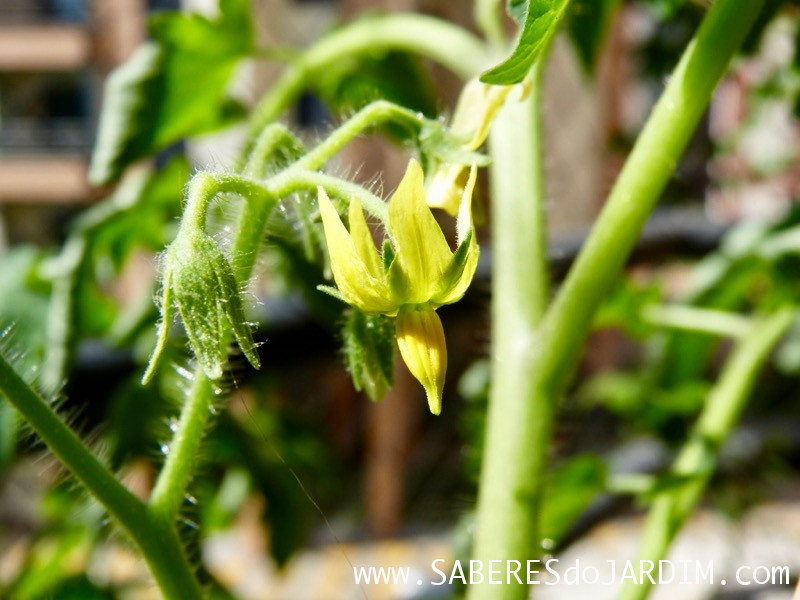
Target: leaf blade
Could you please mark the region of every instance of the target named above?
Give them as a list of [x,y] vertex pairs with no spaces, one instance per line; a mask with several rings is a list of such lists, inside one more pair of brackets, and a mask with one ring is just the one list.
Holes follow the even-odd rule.
[[564,15],[569,4],[569,0],[529,0],[523,29],[516,47],[512,53],[505,61],[482,74],[481,82],[498,85],[509,85],[521,82],[547,45],[557,29]]

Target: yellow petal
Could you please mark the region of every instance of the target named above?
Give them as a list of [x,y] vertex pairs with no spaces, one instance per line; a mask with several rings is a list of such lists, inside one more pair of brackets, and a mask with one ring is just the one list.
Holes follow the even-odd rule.
[[366,312],[394,312],[398,307],[390,298],[388,287],[385,280],[374,277],[363,261],[350,234],[345,227],[325,191],[320,187],[318,191],[319,208],[322,219],[334,279],[343,297],[351,304]]
[[472,79],[464,88],[458,101],[451,124],[451,130],[453,134],[462,137],[468,141],[465,146],[469,150],[475,150],[481,146],[487,137],[491,124],[513,86],[499,86],[481,83],[478,79]]
[[389,209],[389,224],[396,247],[396,258],[389,271],[400,269],[400,273],[390,273],[390,280],[404,282],[402,288],[395,288],[396,293],[403,295],[403,302],[411,304],[421,304],[427,302],[436,291],[441,277],[445,270],[452,261],[452,253],[442,232],[426,203],[422,170],[418,162],[412,159],[403,178],[390,202]]
[[434,310],[429,307],[406,306],[399,310],[396,321],[396,334],[401,356],[412,374],[425,388],[430,410],[435,416],[441,413],[442,394],[447,365],[447,355],[445,339],[440,319]]
[[468,233],[473,230],[472,205],[472,199],[477,176],[477,164],[472,164],[466,183],[463,188],[458,209],[457,224],[457,241],[459,245],[465,240]]
[[372,234],[366,222],[360,202],[356,196],[351,201],[349,210],[350,232],[356,251],[371,277],[378,279],[384,279],[382,262],[373,239]]
[[472,214],[472,196],[477,174],[477,166],[473,165],[463,192],[458,212],[457,225],[457,239],[459,245],[448,268],[444,274],[437,292],[431,299],[436,306],[453,303],[461,299],[465,293],[471,282],[478,264],[479,250],[474,229]]
[[464,165],[454,164],[443,164],[438,167],[430,181],[427,190],[427,204],[432,208],[442,209],[452,216],[456,216],[467,176],[467,169]]

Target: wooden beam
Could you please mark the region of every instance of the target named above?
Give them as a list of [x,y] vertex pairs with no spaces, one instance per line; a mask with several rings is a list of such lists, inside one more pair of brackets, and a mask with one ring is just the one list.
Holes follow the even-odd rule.
[[0,25],[0,71],[60,71],[81,69],[90,62],[92,46],[88,31],[82,27],[70,25]]
[[33,156],[29,157],[0,157],[0,203],[49,204],[66,204],[86,202],[90,200],[91,189],[87,181],[87,162],[83,157],[63,156]]

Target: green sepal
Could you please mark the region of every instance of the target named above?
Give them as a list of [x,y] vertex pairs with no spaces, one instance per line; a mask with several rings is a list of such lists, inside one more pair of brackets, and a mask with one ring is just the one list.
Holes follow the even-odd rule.
[[348,311],[347,320],[343,329],[344,353],[345,361],[356,389],[365,391],[372,401],[380,401],[393,384],[395,352],[395,331],[393,319],[382,315],[370,315],[354,308]]
[[142,377],[141,384],[146,385],[151,381],[167,343],[169,330],[170,330],[174,316],[175,307],[171,287],[171,283],[165,274],[162,297],[160,303],[161,320],[159,321],[155,347],[148,362],[146,370]]
[[200,230],[183,230],[168,249],[165,278],[171,289],[188,337],[190,346],[206,375],[211,379],[220,379],[227,361],[227,345],[223,344],[228,328],[232,329],[235,338],[244,355],[254,368],[260,368],[260,363],[252,336],[250,325],[246,322],[240,294],[231,265],[210,237]]
[[388,274],[390,269],[391,265],[395,259],[395,253],[390,241],[388,239],[383,242],[381,257],[383,265],[384,273]]
[[338,289],[332,286],[322,285],[318,285],[316,289],[344,303],[347,303],[347,301]]
[[491,162],[491,158],[482,153],[465,149],[465,145],[469,142],[469,139],[463,139],[452,134],[448,128],[441,122],[432,120],[426,120],[421,129],[416,141],[423,159],[426,172],[432,171],[438,163],[457,164],[468,166],[475,164],[481,167],[488,166]]
[[474,231],[470,230],[466,235],[465,239],[460,243],[455,252],[451,263],[442,275],[439,287],[436,295],[446,294],[455,287],[457,286],[463,275],[469,261],[470,249],[474,235]]

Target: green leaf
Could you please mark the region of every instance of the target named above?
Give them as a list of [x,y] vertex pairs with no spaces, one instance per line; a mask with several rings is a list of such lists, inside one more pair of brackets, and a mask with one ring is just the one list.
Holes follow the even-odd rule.
[[[569,5],[569,0],[529,0],[527,4],[526,15],[521,35],[516,48],[508,59],[499,65],[484,73],[481,77],[481,81],[492,84],[501,85],[508,85],[521,82],[548,43],[554,34]],[[513,15],[518,13],[520,1],[511,0],[515,3]]]
[[572,7],[570,12],[569,33],[576,50],[582,66],[587,73],[591,73],[595,67],[598,54],[604,42],[614,14],[620,4],[620,0],[573,0]]
[[596,456],[587,454],[575,457],[555,470],[550,476],[546,486],[546,492],[541,511],[541,539],[551,540],[557,545],[564,537],[580,515],[597,495],[605,489],[607,471],[605,463]]
[[528,0],[508,0],[507,5],[507,11],[510,16],[521,25],[524,25],[528,4]]
[[253,45],[248,2],[244,0],[221,0],[221,16],[213,21],[199,14],[162,13],[151,19],[150,32],[154,41],[143,44],[128,61],[114,71],[107,81],[97,140],[90,168],[90,180],[96,184],[106,184],[116,180],[129,165],[186,137],[218,129],[243,117],[244,110],[226,95],[228,84],[239,61],[251,53]]

